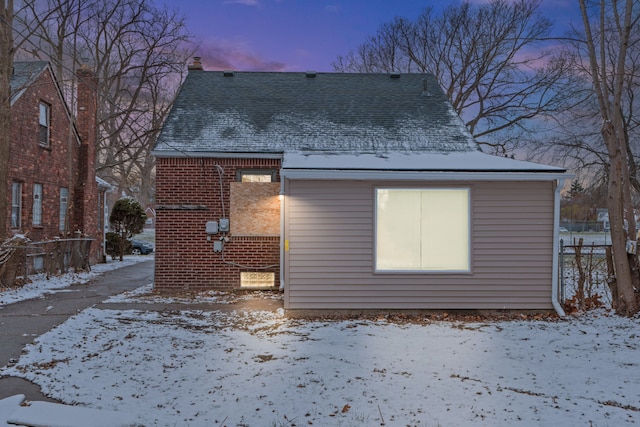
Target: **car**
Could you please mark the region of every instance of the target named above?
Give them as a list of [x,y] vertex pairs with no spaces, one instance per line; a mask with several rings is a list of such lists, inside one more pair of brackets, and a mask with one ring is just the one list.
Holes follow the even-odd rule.
[[570,231],[565,227],[559,227],[559,232],[563,233],[567,233]]
[[150,243],[145,241],[133,239],[131,242],[131,254],[136,255],[146,255],[154,252],[154,246]]

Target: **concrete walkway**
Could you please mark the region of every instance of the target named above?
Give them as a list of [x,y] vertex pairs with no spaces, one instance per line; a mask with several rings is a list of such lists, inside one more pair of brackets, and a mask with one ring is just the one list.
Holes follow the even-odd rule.
[[[153,271],[154,263],[152,259],[132,265],[109,271],[97,277],[88,284],[72,286],[63,290],[54,290],[40,298],[15,303],[4,306],[0,313],[0,366],[10,365],[19,359],[24,346],[51,329],[65,321],[70,317],[89,307],[99,304],[110,296],[135,289],[153,282]],[[0,399],[17,394],[24,394],[27,400],[54,401],[42,394],[38,386],[20,378],[2,377],[0,381]]]

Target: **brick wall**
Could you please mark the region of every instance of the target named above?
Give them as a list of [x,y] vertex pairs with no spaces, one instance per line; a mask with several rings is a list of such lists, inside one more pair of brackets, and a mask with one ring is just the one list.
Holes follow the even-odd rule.
[[[21,228],[11,229],[11,220],[7,220],[8,234],[25,234],[33,241],[48,240],[59,236],[74,237],[77,230],[95,239],[91,246],[91,264],[101,259],[102,233],[99,226],[98,209],[99,205],[97,184],[95,180],[96,104],[95,78],[89,70],[84,75],[79,72],[81,78],[78,90],[78,106],[82,107],[79,113],[77,128],[85,145],[81,145],[69,117],[67,108],[49,70],[45,69],[15,102],[11,108],[11,138],[9,164],[8,195],[9,199],[8,218],[11,219],[11,188],[14,181],[22,183],[22,193]],[[50,106],[50,132],[49,147],[41,146],[39,142],[39,106],[42,101]],[[35,183],[42,184],[42,225],[33,226],[33,188]],[[69,192],[66,228],[64,232],[60,231],[60,188],[67,188]]]
[[[31,240],[49,239],[60,235],[59,226],[60,187],[69,188],[70,201],[72,199],[74,188],[75,164],[79,148],[77,138],[71,130],[66,108],[47,69],[28,90],[16,100],[11,109],[11,140],[9,164],[8,194],[10,201],[12,181],[22,182],[22,208],[21,227],[17,229],[10,229],[8,233],[26,233]],[[39,105],[41,101],[50,105],[50,147],[44,147],[39,144]],[[33,226],[33,183],[43,184],[42,213],[42,226]],[[11,203],[9,203],[9,219],[11,210]],[[8,227],[12,227],[9,220]]]
[[[195,291],[210,289],[230,290],[240,287],[240,272],[275,272],[275,286],[279,285],[279,262],[280,240],[278,236],[231,236],[222,253],[213,252],[213,240],[208,241],[205,227],[206,221],[216,221],[225,216],[233,222],[230,212],[230,183],[236,181],[237,169],[267,169],[279,171],[280,159],[157,158],[156,163],[156,228],[155,289],[166,292]],[[217,164],[223,169],[222,198]],[[273,266],[265,269],[255,267]],[[219,239],[219,233],[212,238]]]
[[91,260],[98,260],[102,258],[102,242],[103,234],[99,224],[99,215],[101,215],[98,186],[95,177],[96,150],[97,144],[97,79],[94,72],[85,66],[77,71],[78,80],[77,101],[77,124],[78,132],[81,142],[81,146],[79,151],[74,204],[76,208],[74,212],[74,230],[79,230],[95,239],[94,243],[91,248]]

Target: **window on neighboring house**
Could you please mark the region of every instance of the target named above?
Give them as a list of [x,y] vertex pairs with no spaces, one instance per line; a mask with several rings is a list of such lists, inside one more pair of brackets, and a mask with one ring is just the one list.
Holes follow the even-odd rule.
[[39,105],[39,144],[42,146],[49,147],[50,143],[50,107],[48,104],[41,102]]
[[42,184],[35,183],[33,189],[33,197],[32,220],[33,226],[42,226],[42,196],[43,198],[42,189],[43,189]]
[[44,256],[40,255],[37,255],[33,257],[33,270],[36,272],[42,272],[44,269]]
[[449,271],[468,272],[470,268],[470,190],[466,188],[437,188],[435,189],[376,189],[376,271],[412,272]]
[[276,171],[269,169],[250,169],[246,170],[237,170],[237,181],[242,182],[276,182]]
[[16,229],[21,229],[22,192],[22,183],[18,182],[12,182],[12,199],[11,222],[11,228]]
[[59,223],[59,228],[60,232],[64,232],[66,229],[67,214],[68,206],[68,202],[69,192],[68,188],[60,188],[60,200]]

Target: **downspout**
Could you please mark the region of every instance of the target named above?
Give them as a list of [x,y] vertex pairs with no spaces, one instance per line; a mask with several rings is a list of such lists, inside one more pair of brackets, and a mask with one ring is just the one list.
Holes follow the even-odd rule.
[[280,200],[280,291],[284,291],[285,286],[284,273],[285,242],[285,182],[284,184],[285,179],[281,176],[281,187],[279,196]]
[[558,179],[555,191],[553,221],[554,219],[553,242],[553,259],[552,282],[552,304],[559,317],[564,318],[566,315],[558,300],[559,280],[559,231],[560,209],[560,194],[564,184],[565,179]]
[[106,247],[106,231],[107,227],[106,226],[108,218],[107,215],[107,193],[111,190],[105,189],[103,193],[103,199],[102,210],[101,214],[103,219],[101,220],[102,226],[102,252],[105,263],[107,258]]

